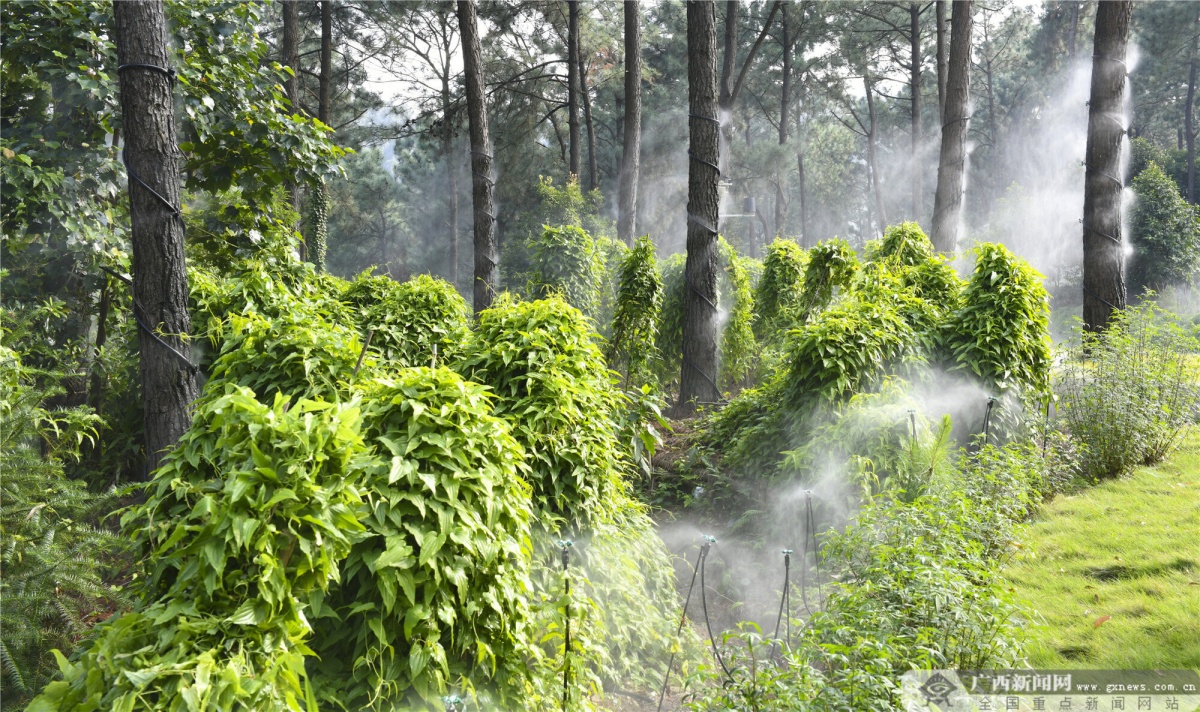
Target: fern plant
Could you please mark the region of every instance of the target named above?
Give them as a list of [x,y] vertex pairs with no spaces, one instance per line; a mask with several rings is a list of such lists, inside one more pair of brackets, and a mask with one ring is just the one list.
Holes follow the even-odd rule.
[[96,494],[63,474],[63,462],[79,458],[81,446],[94,438],[99,419],[83,409],[48,411],[41,404],[59,391],[38,389],[30,383],[33,373],[23,367],[15,352],[0,346],[0,446],[3,503],[0,507],[0,567],[5,572],[0,582],[0,695],[4,709],[18,708],[51,679],[56,670],[51,649],[72,649],[94,621],[128,604],[124,594],[104,581],[124,549],[122,541],[103,525],[103,517],[117,505],[115,492]]

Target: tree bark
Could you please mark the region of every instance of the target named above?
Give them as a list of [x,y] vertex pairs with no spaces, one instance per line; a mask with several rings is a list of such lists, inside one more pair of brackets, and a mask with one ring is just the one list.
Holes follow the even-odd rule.
[[[327,126],[331,125],[332,80],[332,26],[333,0],[320,0],[321,20],[320,68],[319,77],[318,119]],[[314,190],[310,234],[307,249],[307,256],[319,273],[326,269],[328,192],[324,179],[320,179]]]
[[619,194],[618,236],[625,244],[632,247],[636,236],[638,189],[640,165],[641,113],[641,86],[642,64],[641,49],[640,4],[639,0],[625,0],[624,5],[625,84],[624,89],[623,153],[621,167]]
[[498,289],[498,262],[495,255],[496,239],[493,196],[492,161],[482,64],[482,49],[477,26],[475,0],[458,0],[457,8],[464,59],[464,69],[470,138],[472,173],[472,194],[474,214],[474,270],[473,305],[476,315],[489,307]]
[[919,222],[922,215],[923,193],[923,170],[920,164],[920,147],[922,139],[921,122],[920,88],[921,70],[920,29],[919,23],[920,9],[920,2],[911,2],[909,7],[910,17],[910,57],[911,131],[911,165],[910,170],[912,178],[912,219]]
[[120,65],[136,65],[119,72],[120,100],[125,141],[124,156],[129,176],[134,312],[142,326],[138,331],[142,405],[148,474],[157,469],[165,452],[174,446],[191,424],[190,404],[198,394],[196,370],[191,364],[186,336],[190,328],[183,222],[177,207],[180,203],[180,164],[173,110],[172,80],[164,71],[170,68],[164,6],[162,0],[130,0],[114,3],[115,41]]
[[[791,98],[792,46],[793,39],[789,36],[788,5],[784,4],[780,9],[781,17],[781,43],[783,48],[782,57],[780,117],[778,135],[779,146],[785,146],[788,139],[789,113]],[[777,237],[783,232],[787,209],[784,185],[786,181],[786,171],[781,169],[777,174],[775,184],[776,192],[775,196],[774,219]]]
[[1193,37],[1188,85],[1185,108],[1185,121],[1184,134],[1187,154],[1186,165],[1186,198],[1189,203],[1196,204],[1195,181],[1195,141],[1197,133],[1194,124],[1194,109],[1196,88],[1200,63],[1200,16],[1198,16]]
[[718,183],[719,179],[719,128],[716,77],[716,6],[712,0],[694,0],[687,4],[689,115],[689,193],[687,211],[687,257],[685,267],[686,291],[679,401],[676,407],[681,414],[693,413],[698,401],[715,402],[721,397],[717,385],[717,227],[719,223]]
[[[293,114],[300,112],[300,85],[299,76],[300,70],[299,51],[300,41],[299,8],[298,0],[283,0],[283,30],[281,50],[283,64],[289,68],[292,72],[285,84],[285,89],[290,105],[290,109]],[[292,207],[298,217],[302,211],[300,185],[294,179],[289,181],[287,187]]]
[[877,120],[873,96],[874,92],[872,83],[869,74],[864,73],[863,77],[865,94],[868,110],[869,126],[866,137],[868,146],[868,167],[875,200],[876,215],[878,220],[880,234],[887,226],[887,222],[878,163],[876,142],[877,132]]
[[[732,144],[732,110],[750,68],[769,31],[773,19],[783,4],[782,0],[775,0],[760,32],[750,49],[744,62],[738,72],[736,80],[733,79],[733,72],[736,61],[738,28],[737,19],[739,0],[726,0],[725,48],[720,79],[718,104],[721,127],[720,137],[724,142],[726,149]],[[728,151],[720,151],[723,158],[721,165],[723,171]]]
[[801,221],[801,237],[800,244],[805,247],[809,247],[813,246],[809,238],[808,216],[807,205],[806,183],[803,150],[797,150],[798,185],[800,205]]
[[598,186],[598,170],[597,163],[595,130],[591,108],[591,103],[589,91],[586,65],[581,54],[578,59],[579,67],[580,86],[584,121],[587,133],[588,155],[588,191],[594,191]]
[[1071,17],[1068,36],[1068,56],[1069,60],[1073,60],[1076,55],[1076,40],[1082,5],[1082,0],[1076,0],[1072,2]]
[[1123,309],[1126,303],[1126,289],[1124,279],[1124,248],[1121,229],[1121,161],[1125,116],[1123,104],[1127,69],[1125,63],[1127,39],[1132,11],[1132,0],[1107,0],[1099,3],[1095,28],[1089,112],[1083,221],[1083,316],[1086,328],[1094,333],[1104,330],[1115,310]]
[[577,179],[581,172],[581,150],[579,104],[579,67],[578,63],[579,51],[579,0],[566,0],[568,7],[568,44],[567,48],[568,80],[568,113],[569,135],[569,173]]
[[946,26],[947,22],[946,11],[948,0],[936,0],[935,6],[936,16],[936,56],[939,114],[939,120],[945,122],[946,85],[948,68],[946,33]]
[[961,226],[966,162],[966,140],[968,132],[968,111],[971,56],[972,14],[973,0],[960,0],[952,5],[950,55],[946,84],[946,99],[942,124],[940,154],[934,214],[932,224],[932,242],[939,251],[945,253],[953,252],[957,245]]
[[449,234],[450,264],[450,282],[457,287],[458,280],[458,191],[456,163],[453,148],[453,124],[449,83],[450,77],[444,73],[441,88],[443,123],[441,137],[441,156],[445,167],[447,191],[445,195],[447,228]]
[[442,43],[441,92],[443,130],[441,136],[441,149],[442,159],[445,163],[447,190],[446,200],[447,228],[449,233],[450,263],[449,273],[451,284],[458,288],[458,264],[459,260],[458,245],[459,222],[458,189],[458,162],[455,157],[453,144],[454,128],[453,106],[450,83],[452,79],[450,61],[453,51],[453,46],[449,13],[449,7],[439,5],[438,9]]

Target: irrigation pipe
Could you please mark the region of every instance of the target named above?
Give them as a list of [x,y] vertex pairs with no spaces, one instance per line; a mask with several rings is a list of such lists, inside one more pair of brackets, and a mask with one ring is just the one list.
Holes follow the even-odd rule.
[[[686,617],[688,603],[692,594],[701,562],[706,553],[709,545],[705,543],[700,552],[693,570],[693,575],[690,581],[676,634],[677,640],[681,633]],[[661,711],[673,664],[676,653],[673,649],[670,656],[667,670],[664,676],[664,680],[657,708],[658,711]]]
[[570,661],[569,657],[570,641],[570,581],[568,573],[570,550],[573,544],[570,540],[561,540],[558,542],[561,549],[561,558],[564,576],[564,594],[565,598],[564,609],[565,624],[563,685],[562,706],[563,712],[567,710],[569,687]]

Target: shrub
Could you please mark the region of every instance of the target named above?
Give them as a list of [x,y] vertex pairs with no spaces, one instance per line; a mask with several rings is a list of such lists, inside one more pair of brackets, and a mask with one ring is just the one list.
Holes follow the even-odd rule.
[[719,299],[724,298],[728,305],[717,302],[728,314],[721,333],[720,356],[720,382],[726,389],[746,384],[754,372],[757,361],[758,350],[753,331],[754,289],[750,272],[752,261],[737,254],[736,250],[722,238],[720,244],[724,269]]
[[513,436],[526,451],[535,509],[551,517],[568,517],[585,522],[610,506],[611,498],[622,490],[619,451],[611,418],[619,403],[603,358],[592,338],[593,331],[582,315],[559,297],[523,303],[502,299],[482,313],[459,370],[470,380],[490,386],[497,395],[495,414],[510,420]]
[[637,387],[651,383],[659,358],[656,347],[663,296],[663,284],[655,257],[654,246],[647,236],[638,239],[621,264],[617,303],[608,350],[609,363],[625,376],[625,384]]
[[809,251],[809,260],[805,270],[800,296],[795,306],[793,322],[802,323],[820,310],[829,305],[832,300],[836,289],[849,287],[860,266],[855,252],[844,239],[834,238],[819,243]]
[[431,365],[436,347],[438,363],[450,363],[461,356],[470,330],[471,310],[460,294],[446,281],[427,275],[419,275],[393,288],[379,301],[367,307],[361,323],[362,332],[373,332],[370,348],[391,368],[398,368]]
[[357,275],[355,279],[349,282],[339,296],[340,301],[350,309],[355,317],[355,321],[360,324],[372,307],[393,297],[398,287],[398,282],[385,275],[371,275],[369,269]]
[[1131,244],[1134,251],[1129,261],[1129,280],[1134,291],[1161,290],[1174,284],[1192,284],[1200,264],[1200,210],[1188,203],[1180,193],[1178,188],[1163,172],[1157,163],[1151,162],[1131,183],[1136,196],[1131,219]]
[[564,225],[553,227],[546,225],[539,237],[529,239],[528,246],[531,256],[531,270],[528,290],[534,297],[545,297],[560,293],[566,301],[589,317],[596,318],[599,306],[601,281],[603,276],[601,261],[597,259],[596,244],[592,237],[581,228],[573,225]]
[[[582,706],[607,683],[644,684],[653,673],[651,661],[660,659],[672,630],[676,601],[669,558],[643,507],[630,498],[625,476],[634,466],[620,438],[617,414],[621,402],[585,318],[559,297],[528,304],[502,299],[482,313],[460,368],[468,378],[490,386],[497,395],[495,413],[509,421],[513,436],[525,449],[535,522],[531,604],[539,652],[531,665],[535,671],[534,689],[529,698],[530,707],[557,705],[562,688],[563,617],[569,606],[573,622],[572,647],[572,701]],[[557,540],[566,537],[577,540],[571,572],[572,597],[563,596],[563,574],[557,566]]]
[[914,266],[932,259],[936,253],[929,239],[916,222],[904,222],[899,225],[889,226],[880,240],[867,244],[867,259],[871,261],[885,261],[902,266]]
[[656,345],[659,354],[661,358],[659,374],[661,383],[668,384],[678,379],[681,367],[682,339],[687,289],[685,276],[686,254],[677,252],[662,261],[660,267],[664,288],[660,322]]
[[1042,393],[1048,390],[1052,358],[1049,331],[1049,298],[1041,282],[1042,277],[1026,262],[997,243],[981,243],[974,249],[976,262],[972,276],[962,295],[962,305],[950,317],[941,336],[942,356],[948,371],[964,373],[979,379],[988,387],[1003,391],[1012,388]]
[[111,562],[119,561],[125,543],[100,524],[117,500],[114,493],[93,494],[82,483],[65,477],[62,463],[79,458],[82,445],[94,439],[99,418],[83,409],[46,410],[42,403],[58,394],[58,390],[40,390],[30,381],[46,374],[30,371],[8,347],[0,347],[0,457],[2,505],[0,509],[0,565],[4,572],[0,587],[0,689],[5,709],[19,707],[46,684],[57,671],[51,649],[71,649],[87,631],[93,621],[129,604],[119,589],[103,584]]
[[353,537],[364,529],[354,512],[361,500],[355,485],[363,451],[356,406],[275,397],[272,405],[261,404],[250,390],[231,385],[199,402],[194,423],[148,485],[146,502],[127,511],[121,521],[126,533],[135,536],[149,575],[141,589],[145,607],[102,624],[74,663],[58,656],[64,679],[50,684],[33,704],[39,709],[133,709],[139,705],[159,709],[183,709],[191,705],[233,710],[289,710],[316,703],[302,666],[310,628],[303,611],[312,593],[325,589],[338,576],[338,561],[348,553]]
[[755,293],[754,333],[761,340],[775,337],[778,328],[776,322],[779,315],[797,302],[801,295],[804,272],[808,259],[808,253],[792,240],[776,239],[767,249],[763,272]]
[[1199,345],[1151,301],[1116,312],[1107,330],[1097,335],[1077,328],[1055,383],[1061,410],[1073,438],[1080,443],[1083,474],[1092,479],[1118,476],[1128,473],[1136,466],[1161,460],[1178,441],[1184,429],[1195,419],[1200,401],[1196,383],[1200,378],[1194,355]]
[[491,414],[492,400],[484,387],[467,382],[447,368],[403,369],[392,379],[382,379],[367,388],[364,437],[374,456],[362,482],[364,503],[358,518],[367,527],[342,564],[340,582],[326,598],[316,595],[310,615],[316,627],[312,645],[320,661],[309,663],[323,697],[345,708],[392,709],[395,704],[418,707],[434,703],[453,684],[468,685],[505,708],[521,700],[530,674],[524,663],[527,654],[529,539],[529,488],[521,477],[522,453],[505,423]]
[[362,348],[356,332],[324,322],[320,317],[299,310],[271,319],[252,313],[247,316],[232,315],[229,319],[220,354],[212,365],[210,378],[216,387],[206,389],[206,394],[221,394],[224,390],[217,384],[234,384],[251,389],[265,399],[277,393],[296,397],[335,399],[348,397],[350,384],[355,378],[354,370]]

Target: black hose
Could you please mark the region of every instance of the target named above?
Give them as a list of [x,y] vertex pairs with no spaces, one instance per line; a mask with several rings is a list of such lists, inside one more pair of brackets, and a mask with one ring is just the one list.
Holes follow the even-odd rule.
[[732,676],[728,668],[721,657],[715,642],[715,637],[712,631],[706,601],[705,569],[705,565],[707,554],[711,544],[716,541],[710,537],[705,537],[708,539],[702,548],[700,560],[700,572],[702,607],[706,626],[714,656],[724,672],[728,680],[732,682]]
[[820,572],[820,558],[819,547],[816,536],[814,520],[811,502],[811,492],[806,492],[807,515],[808,535],[811,539],[813,547],[814,557],[814,565],[816,576],[818,591],[818,600],[823,600],[823,593]]
[[789,649],[791,644],[790,637],[790,608],[787,604],[790,596],[789,590],[790,584],[790,557],[793,551],[788,548],[780,552],[784,555],[785,577],[783,588],[781,595],[781,603],[773,637],[777,640],[779,639],[780,626],[784,616],[785,608],[787,608],[788,618],[788,643]]
[[566,601],[564,605],[565,621],[564,629],[565,633],[562,709],[566,712],[568,702],[570,663],[569,655],[570,643],[570,581],[567,571],[569,563],[569,551],[572,544],[569,540],[559,541],[561,549],[561,558],[564,575],[564,585]]
[[984,446],[988,443],[990,424],[990,415],[997,399],[993,396],[989,396],[985,412],[985,416],[983,432],[984,438]]
[[[676,639],[680,634],[686,618],[686,611],[696,580],[697,574],[699,570],[702,557],[706,554],[707,544],[702,549],[698,556],[696,564],[693,569],[693,575],[689,585],[676,634]],[[675,655],[675,651],[672,651],[664,678],[664,681],[659,700],[657,710],[661,711]]]
[[[809,508],[805,516],[806,522],[802,538],[802,555],[800,571],[800,585],[803,605],[807,614],[811,619],[812,611],[807,598],[807,585],[806,576],[808,567],[807,558],[809,547],[809,536],[811,529],[809,522],[811,518],[811,508]],[[806,497],[810,497],[812,493],[806,493]]]

